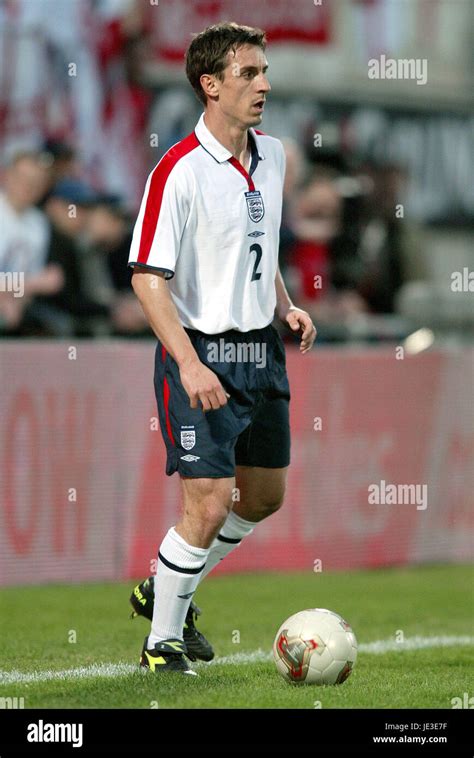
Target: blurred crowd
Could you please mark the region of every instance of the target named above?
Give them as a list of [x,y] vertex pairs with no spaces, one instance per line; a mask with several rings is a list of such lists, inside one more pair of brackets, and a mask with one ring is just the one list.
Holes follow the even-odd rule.
[[[148,172],[169,147],[190,132],[199,117],[200,106],[187,85],[150,78],[148,63],[160,29],[151,4],[130,0],[95,0],[48,4],[60,14],[52,25],[45,5],[20,0],[2,5],[0,0],[0,31],[7,42],[13,33],[23,40],[10,61],[11,47],[4,45],[5,79],[0,105],[1,166],[0,175],[0,336],[147,336],[151,333],[131,288],[131,274],[127,267],[132,230]],[[263,128],[276,136],[291,134],[297,138],[283,138],[287,163],[279,260],[293,302],[310,313],[318,327],[319,341],[401,339],[419,326],[474,333],[474,314],[469,292],[453,292],[449,285],[453,270],[462,272],[472,260],[472,217],[464,217],[460,229],[432,229],[432,217],[447,218],[467,192],[456,176],[470,173],[457,168],[469,164],[465,146],[451,161],[441,161],[436,146],[450,144],[452,134],[464,135],[456,120],[446,132],[450,119],[420,119],[427,131],[407,127],[399,120],[390,134],[394,113],[325,107],[310,98],[279,99],[276,93],[269,103]],[[81,61],[80,82],[66,72],[65,59]],[[330,128],[323,147],[313,142],[315,130],[325,126]],[[432,152],[420,157],[418,147],[425,133]],[[413,215],[413,197],[423,200]],[[31,65],[37,66],[37,77],[31,77]]]
[[[12,287],[0,290],[0,333],[11,336],[125,336],[150,334],[145,319],[133,292],[127,262],[134,219],[120,196],[95,192],[82,178],[80,161],[71,145],[49,141],[42,151],[17,153],[4,171],[0,199],[3,234],[0,241],[0,272],[21,272],[24,277],[22,296]],[[406,176],[397,165],[364,165],[351,172],[334,165],[334,160],[314,163],[293,139],[284,139],[287,165],[280,253],[280,264],[294,303],[308,311],[318,325],[323,340],[339,339],[347,324],[367,314],[394,314],[398,293],[406,282],[423,280],[426,276],[421,234],[396,213]]]
[[[0,271],[22,273],[22,295],[12,287],[0,290],[0,333],[11,336],[125,336],[150,334],[145,319],[131,288],[131,276],[127,263],[134,218],[118,195],[95,192],[82,178],[80,161],[72,146],[59,142],[47,142],[42,151],[17,153],[3,173],[0,201],[3,234],[0,240]],[[293,301],[311,314],[325,340],[338,339],[346,325],[367,314],[394,314],[398,293],[408,281],[422,281],[426,276],[421,232],[403,219],[400,202],[407,175],[396,165],[361,165],[352,171],[333,158],[317,162],[292,139],[284,139],[287,163],[280,254],[280,264]]]
[[0,195],[0,216],[2,220],[2,234],[0,240],[0,272],[16,272],[17,276],[11,282],[15,287],[3,287],[0,293],[0,332],[10,336],[94,336],[142,334],[148,331],[140,306],[131,289],[127,263],[133,221],[120,196],[95,192],[81,177],[80,163],[73,149],[65,143],[47,143],[43,151],[18,153],[5,170]]
[[294,139],[284,139],[287,164],[280,255],[280,262],[291,294],[295,302],[310,313],[325,339],[337,339],[348,324],[373,322],[377,315],[393,315],[397,313],[399,295],[410,282],[424,282],[428,277],[422,227],[405,219],[402,199],[406,193],[407,174],[401,166],[389,163],[362,163],[346,166],[342,153],[318,154],[316,160],[310,150],[305,153]]

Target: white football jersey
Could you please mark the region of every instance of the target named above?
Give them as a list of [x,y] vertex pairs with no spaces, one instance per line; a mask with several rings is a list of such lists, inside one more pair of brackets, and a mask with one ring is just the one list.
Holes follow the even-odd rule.
[[4,194],[0,193],[0,215],[2,230],[0,237],[0,272],[22,272],[26,275],[34,275],[40,273],[46,264],[50,234],[49,225],[45,216],[40,210],[34,207],[28,208],[21,213],[12,208]]
[[232,328],[243,332],[267,326],[273,319],[276,302],[275,279],[277,270],[285,160],[281,141],[249,128],[249,141],[252,155],[249,173],[214,136],[205,125],[203,113],[193,133],[172,147],[163,157],[149,176],[134,231],[128,265],[163,271],[169,280],[170,291],[183,326],[214,335]]

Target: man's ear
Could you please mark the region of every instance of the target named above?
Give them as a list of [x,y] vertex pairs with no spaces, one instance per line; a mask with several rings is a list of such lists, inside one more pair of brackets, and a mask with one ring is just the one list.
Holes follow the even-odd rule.
[[214,98],[218,96],[219,92],[217,81],[215,76],[206,74],[202,74],[200,80],[201,86],[206,96]]

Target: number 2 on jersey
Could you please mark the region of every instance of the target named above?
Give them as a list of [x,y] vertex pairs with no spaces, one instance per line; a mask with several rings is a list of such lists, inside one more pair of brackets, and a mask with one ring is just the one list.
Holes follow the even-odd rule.
[[262,247],[257,243],[255,243],[250,246],[249,253],[255,252],[256,255],[253,269],[251,279],[251,281],[255,281],[261,279],[261,272],[257,271],[262,255]]

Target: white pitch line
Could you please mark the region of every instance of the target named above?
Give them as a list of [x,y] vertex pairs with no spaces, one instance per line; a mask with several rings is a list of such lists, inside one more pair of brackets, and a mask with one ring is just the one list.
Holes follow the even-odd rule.
[[[98,678],[116,678],[126,676],[133,673],[147,673],[136,665],[127,663],[105,663],[58,671],[50,670],[44,670],[28,673],[17,671],[0,671],[0,685],[37,683],[47,681],[65,681],[77,679]],[[394,639],[380,640],[359,644],[357,652],[368,654],[383,654],[389,652],[400,652],[431,648],[454,646],[474,646],[474,637],[466,635],[462,636],[453,636],[445,635],[428,637],[417,636],[406,638],[404,642],[398,642]],[[196,663],[197,667],[205,666],[249,664],[272,661],[272,652],[259,649],[251,652],[241,652],[226,656],[216,658],[209,663]]]
[[[389,652],[398,652],[415,650],[427,648],[452,646],[457,645],[467,646],[474,645],[474,637],[465,635],[463,636],[453,636],[445,635],[428,637],[416,636],[404,639],[404,642],[399,642],[393,639],[379,640],[368,643],[362,643],[358,645],[358,652],[370,654],[383,654]],[[272,660],[272,653],[260,649],[249,653],[238,653],[214,659],[209,663],[202,665],[223,665],[249,663],[264,662]]]
[[462,636],[455,636],[444,635],[428,637],[417,636],[406,638],[403,642],[399,642],[393,639],[375,641],[368,643],[363,643],[359,645],[359,652],[374,654],[383,654],[389,652],[398,652],[416,650],[427,648],[452,646],[455,645],[467,646],[474,645],[474,637],[466,635]]
[[0,685],[16,683],[25,684],[42,682],[51,680],[64,681],[73,679],[100,678],[113,678],[125,676],[138,670],[137,665],[121,663],[116,664],[110,663],[105,663],[64,670],[44,670],[28,673],[17,671],[0,671]]

